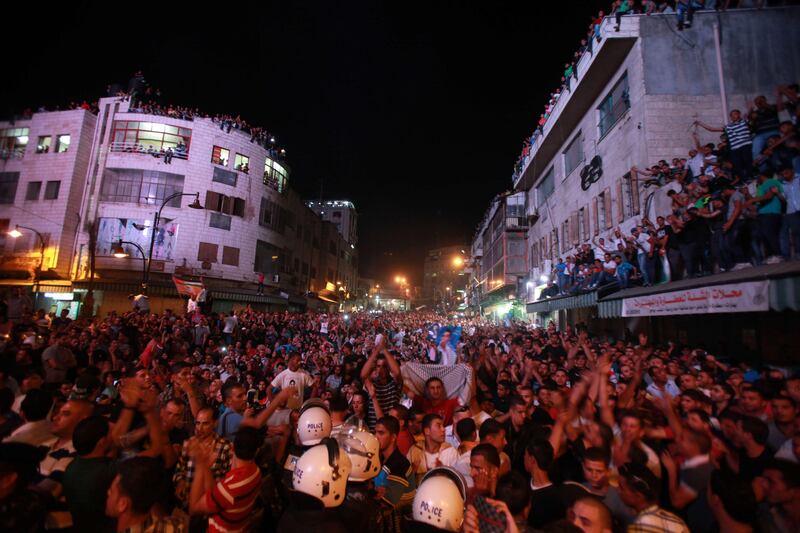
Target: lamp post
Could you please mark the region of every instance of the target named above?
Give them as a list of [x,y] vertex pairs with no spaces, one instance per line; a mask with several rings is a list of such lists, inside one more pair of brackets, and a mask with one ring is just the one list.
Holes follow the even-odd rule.
[[194,209],[203,209],[203,207],[199,201],[199,192],[195,193],[186,193],[176,192],[164,199],[158,211],[155,215],[149,247],[146,265],[143,278],[142,286],[143,294],[146,294],[149,281],[155,237],[163,208],[173,199],[185,196],[195,196],[195,200],[187,207]]
[[9,231],[8,235],[15,239],[20,237],[23,233],[18,230],[23,229],[33,232],[38,237],[40,248],[40,260],[38,268],[34,272],[34,286],[36,287],[34,299],[34,308],[37,303],[40,284],[40,278],[43,265],[45,249],[45,243],[43,235],[33,228],[21,225],[16,225],[14,230]]
[[142,261],[142,288],[143,294],[146,290],[146,278],[147,258],[143,249],[139,244],[129,241],[124,241],[120,239],[117,244],[112,247],[112,255],[117,258],[124,258],[130,256],[121,245],[126,244],[134,246],[140,253]]

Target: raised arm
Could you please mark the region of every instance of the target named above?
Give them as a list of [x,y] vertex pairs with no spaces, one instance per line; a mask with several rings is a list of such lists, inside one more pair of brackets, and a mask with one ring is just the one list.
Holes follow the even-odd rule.
[[399,364],[395,358],[388,349],[387,350],[384,344],[382,351],[384,355],[391,375],[397,384],[402,388],[403,377],[402,379],[401,369]]
[[724,132],[724,128],[722,127],[714,127],[706,124],[698,120],[693,123],[693,125],[700,127],[710,132]]
[[369,357],[362,368],[360,375],[362,382],[369,378],[376,364],[378,354],[380,353],[384,342],[385,337],[381,340],[381,344],[376,344],[373,349]]

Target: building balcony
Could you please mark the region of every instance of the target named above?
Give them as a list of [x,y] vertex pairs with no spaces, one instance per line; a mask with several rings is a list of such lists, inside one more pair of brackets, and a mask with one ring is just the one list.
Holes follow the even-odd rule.
[[152,145],[146,146],[142,143],[130,142],[111,142],[109,149],[111,153],[127,153],[139,155],[149,155],[158,159],[163,159],[167,154],[167,149],[172,148],[172,159],[187,160],[189,157],[188,150],[179,146],[156,149]]
[[534,134],[532,145],[520,169],[513,177],[514,190],[522,191],[529,189],[575,128],[604,89],[625,59],[639,36],[639,23],[641,15],[623,16],[620,31],[614,31],[615,21],[612,17],[605,17],[600,31],[601,41],[594,40],[591,48],[582,55],[575,68],[576,77],[571,77],[553,107],[543,127]]

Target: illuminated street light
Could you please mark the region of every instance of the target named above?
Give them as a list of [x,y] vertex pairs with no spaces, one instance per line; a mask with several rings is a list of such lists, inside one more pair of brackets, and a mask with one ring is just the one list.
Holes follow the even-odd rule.
[[452,261],[453,266],[460,268],[464,265],[464,259],[460,256],[455,256]]
[[18,238],[23,235],[22,234],[18,229],[19,228],[16,228],[12,230],[7,232],[7,234],[13,238]]
[[134,246],[140,253],[143,265],[142,288],[143,294],[147,286],[147,258],[142,247],[135,242],[119,240],[117,243],[112,246],[112,255],[116,258],[124,258],[129,257],[130,254],[121,245],[126,244]]

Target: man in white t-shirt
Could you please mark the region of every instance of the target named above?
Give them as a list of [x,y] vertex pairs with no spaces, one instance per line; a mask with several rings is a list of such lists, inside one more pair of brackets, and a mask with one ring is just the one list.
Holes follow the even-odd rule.
[[281,372],[273,379],[267,392],[268,400],[271,402],[274,388],[284,388],[288,386],[293,386],[297,388],[297,395],[289,398],[286,405],[287,409],[292,409],[299,408],[302,403],[304,396],[305,388],[313,385],[315,381],[313,377],[306,371],[300,368],[301,355],[295,352],[289,356],[287,368]]
[[224,327],[223,332],[225,340],[226,346],[231,345],[233,340],[233,334],[238,323],[238,319],[234,310],[231,315],[225,317],[223,320]]
[[434,412],[423,417],[422,425],[424,440],[416,442],[409,450],[407,457],[419,483],[424,475],[433,468],[441,466],[454,466],[458,459],[458,451],[445,441],[445,428],[442,417]]
[[650,234],[642,227],[635,227],[631,230],[633,239],[638,251],[637,255],[639,268],[642,274],[644,286],[651,286],[655,281],[655,258],[653,252],[653,240]]

